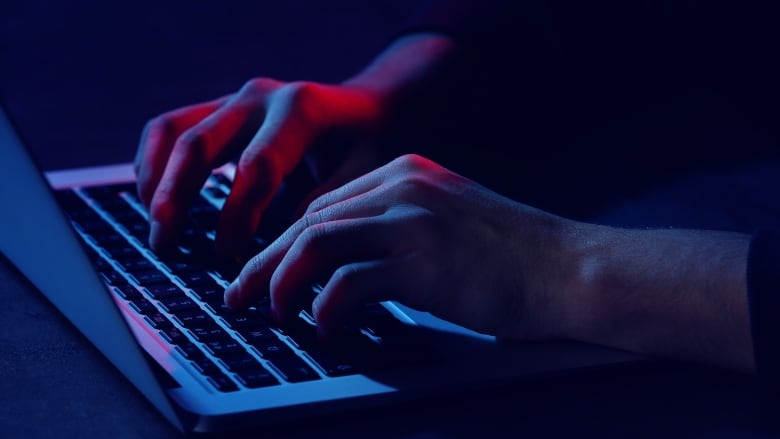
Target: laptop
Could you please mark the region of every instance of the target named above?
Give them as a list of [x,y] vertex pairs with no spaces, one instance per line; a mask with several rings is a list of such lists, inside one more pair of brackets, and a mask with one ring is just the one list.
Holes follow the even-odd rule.
[[[268,298],[262,298],[246,312],[233,312],[223,304],[222,293],[241,267],[215,260],[209,253],[217,214],[230,188],[235,169],[229,164],[213,171],[192,209],[186,233],[177,249],[162,255],[149,250],[147,214],[136,196],[132,165],[128,163],[76,169],[40,170],[5,108],[0,106],[0,174],[13,183],[0,186],[0,202],[4,207],[3,226],[0,230],[0,250],[143,395],[175,427],[183,432],[223,432],[294,421],[314,416],[455,393],[558,374],[625,365],[644,360],[641,356],[591,345],[563,342],[527,343],[500,341],[394,302],[370,303],[354,316],[343,337],[328,346],[318,343],[310,310],[302,308],[297,320],[286,327],[277,327],[268,316]],[[269,213],[250,245],[259,252],[283,227]],[[41,255],[60,255],[56,264],[41,264]],[[312,284],[312,296],[319,288]]]

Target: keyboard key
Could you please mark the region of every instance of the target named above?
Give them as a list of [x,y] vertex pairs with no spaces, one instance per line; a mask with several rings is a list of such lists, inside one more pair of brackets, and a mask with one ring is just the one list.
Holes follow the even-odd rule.
[[239,390],[238,389],[237,385],[227,376],[220,372],[213,372],[215,373],[209,374],[208,379],[214,387],[218,390],[222,392],[227,392]]
[[217,285],[215,280],[204,271],[198,272],[194,271],[192,272],[179,274],[178,277],[186,286],[190,288],[201,287],[208,287]]
[[109,232],[105,232],[94,234],[90,234],[90,237],[93,242],[99,246],[105,248],[114,247],[114,246],[126,244],[127,242],[126,238],[112,230]]
[[219,359],[226,367],[228,369],[234,372],[243,370],[256,369],[260,367],[259,361],[248,353],[244,352],[236,355],[230,355]]
[[156,270],[151,270],[133,273],[132,272],[132,276],[139,284],[144,285],[148,285],[166,283],[166,284],[170,282],[169,278],[159,271],[155,269]]
[[101,209],[109,213],[113,217],[118,217],[129,212],[134,212],[134,210],[126,201],[121,198],[117,197],[112,198],[103,200],[98,200],[98,204]]
[[388,342],[393,337],[401,336],[408,332],[408,327],[383,306],[378,303],[374,303],[365,305],[363,311],[358,314],[357,323],[358,326],[365,329],[373,335],[382,338],[388,338]]
[[228,323],[231,328],[236,329],[253,325],[256,322],[250,316],[246,315],[233,315],[235,316],[230,316],[225,319]]
[[93,210],[85,204],[84,204],[82,208],[71,208],[66,210],[67,216],[74,222],[79,223],[91,221],[102,221],[102,219],[97,212]]
[[327,375],[331,377],[343,376],[358,373],[360,369],[350,361],[338,358],[323,352],[317,349],[307,350],[306,353],[323,371]]
[[128,242],[123,242],[118,244],[110,246],[102,247],[112,258],[116,260],[120,260],[130,258],[140,258],[142,257],[136,248],[127,243]]
[[251,308],[246,310],[237,312],[226,313],[222,315],[223,318],[230,327],[237,330],[244,328],[267,327],[267,321],[261,313],[256,308]]
[[212,212],[218,212],[218,208],[200,194],[192,201],[190,211],[191,213]]
[[201,357],[203,358],[198,358],[192,361],[193,366],[204,375],[208,375],[216,373],[221,373],[221,371],[217,365],[211,360],[205,357]]
[[367,343],[372,343],[368,340],[363,341],[358,339],[354,339],[351,343],[342,342],[337,346],[327,346],[314,342],[308,342],[306,346],[302,348],[307,356],[322,369],[325,374],[332,377],[348,375],[357,373],[366,366],[366,361],[361,362],[360,359],[372,358],[379,353],[374,349],[367,349]]
[[232,315],[236,312],[230,309],[223,301],[219,303],[209,304],[213,311],[218,315],[224,318]]
[[175,257],[169,257],[163,260],[164,265],[168,271],[176,275],[180,275],[195,272],[205,271],[204,267],[191,260],[188,260],[186,256],[182,255]]
[[316,327],[301,320],[285,327],[285,332],[290,338],[292,342],[302,350],[329,376],[339,376],[357,373],[360,369],[375,369],[373,363],[380,362],[389,364],[398,362],[384,354],[380,346],[372,341],[363,334],[355,330],[345,331],[326,344],[319,341],[316,334]]
[[145,287],[145,290],[155,299],[159,300],[163,298],[178,297],[183,297],[184,294],[181,288],[170,282],[165,283],[161,283],[156,285],[150,285]]
[[99,273],[104,282],[111,286],[116,286],[127,283],[126,279],[118,272],[112,268],[108,267],[101,270]]
[[215,283],[213,286],[201,286],[192,288],[192,290],[200,300],[211,305],[221,305],[224,301],[224,292],[225,288]]
[[145,320],[154,328],[160,330],[165,328],[169,328],[173,326],[172,322],[164,314],[157,312],[155,313],[150,313],[145,316]]
[[202,310],[198,309],[199,310],[182,311],[175,314],[176,317],[183,326],[188,329],[201,328],[209,328],[216,327],[217,325],[213,318]]
[[127,229],[128,229],[133,225],[146,225],[148,228],[148,221],[143,216],[128,205],[125,209],[123,204],[123,210],[116,210],[112,216],[113,219]]
[[146,245],[148,241],[150,233],[150,228],[148,224],[144,222],[145,223],[138,223],[123,225],[125,229],[130,235],[134,237],[143,244]]
[[146,299],[142,297],[135,299],[131,300],[131,304],[136,310],[138,312],[145,315],[151,313],[158,312],[157,308],[150,302]]
[[215,187],[209,187],[204,189],[204,192],[208,195],[214,198],[219,200],[226,199],[228,195],[225,191],[218,187],[214,186]]
[[320,379],[319,375],[300,358],[294,355],[285,355],[269,359],[274,368],[283,376],[286,381],[293,382],[299,382]]
[[133,286],[129,284],[125,283],[125,284],[116,285],[115,290],[121,297],[127,300],[133,300],[142,297],[141,293]]
[[188,340],[186,341],[182,341],[176,345],[177,351],[184,357],[191,360],[198,358],[205,358],[205,355],[201,349],[201,348],[196,345]]
[[179,329],[175,327],[161,329],[160,333],[163,334],[166,339],[170,344],[177,345],[181,345],[190,342],[184,333]]
[[211,179],[217,184],[230,188],[232,187],[232,181],[227,177],[223,174],[217,173],[215,173],[211,175]]
[[277,337],[269,328],[257,327],[252,328],[243,328],[239,329],[239,333],[244,339],[247,343],[253,345],[261,343],[270,340],[276,339]]
[[185,311],[189,310],[200,309],[199,305],[186,296],[181,297],[168,297],[160,299],[161,303],[168,312],[175,313],[179,311]]
[[198,341],[205,343],[213,341],[223,341],[232,340],[232,339],[227,332],[217,326],[213,327],[207,328],[192,328],[191,331]]
[[114,231],[113,227],[101,218],[96,218],[94,219],[87,220],[76,222],[82,231],[89,235],[94,236],[99,236],[113,233]]
[[218,357],[228,356],[233,355],[240,352],[245,352],[244,347],[239,344],[236,340],[230,339],[224,340],[216,340],[205,343],[206,348],[214,355]]
[[264,358],[271,358],[281,356],[295,355],[291,348],[282,341],[276,337],[272,339],[258,340],[253,341],[251,344]]
[[156,270],[155,266],[148,259],[142,258],[123,258],[122,260],[118,260],[121,269],[126,272],[133,274],[134,273],[139,273],[145,271]]
[[240,382],[245,386],[249,388],[257,388],[270,386],[279,384],[278,380],[266,370],[259,366],[257,369],[244,370],[237,373]]

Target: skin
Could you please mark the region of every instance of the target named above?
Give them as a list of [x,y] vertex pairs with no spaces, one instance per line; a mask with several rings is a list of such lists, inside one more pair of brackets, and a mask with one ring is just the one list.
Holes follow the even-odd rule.
[[305,214],[268,248],[253,258],[225,293],[229,306],[243,309],[261,296],[270,294],[273,312],[281,322],[297,314],[310,286],[325,273],[333,273],[312,305],[321,336],[330,337],[357,306],[371,301],[396,300],[475,330],[505,338],[525,340],[564,339],[584,341],[648,354],[692,360],[745,371],[754,369],[745,286],[749,236],[733,233],[687,230],[627,230],[571,221],[507,199],[422,157],[408,154],[312,201]]
[[149,210],[151,224],[150,245],[157,250],[165,250],[175,244],[187,209],[212,170],[240,153],[233,189],[221,213],[217,231],[216,250],[225,257],[241,254],[241,245],[254,233],[263,213],[285,177],[304,159],[322,184],[307,200],[335,188],[377,166],[384,160],[382,153],[370,144],[388,122],[394,109],[409,91],[434,76],[455,50],[450,38],[435,34],[416,34],[399,39],[362,72],[338,85],[303,81],[285,82],[267,78],[256,78],[249,81],[236,93],[207,102],[178,109],[151,119],[144,128],[135,161],[139,197]]
[[[301,218],[268,248],[250,260],[225,294],[226,303],[239,310],[259,297],[270,294],[273,312],[281,322],[296,314],[312,282],[329,278],[312,306],[320,333],[325,338],[333,336],[355,307],[366,302],[392,299],[485,333],[518,340],[567,339],[595,343],[642,353],[696,361],[744,371],[754,371],[746,296],[747,235],[695,230],[625,230],[583,223],[558,217],[501,196],[418,155],[403,156],[387,164],[387,153],[374,144],[392,122],[394,112],[415,89],[436,78],[458,54],[457,44],[440,34],[418,34],[401,38],[360,73],[342,83],[284,82],[266,78],[251,79],[239,92],[208,102],[178,109],[155,118],[145,126],[136,159],[139,195],[151,213],[151,246],[160,251],[175,244],[183,213],[213,168],[240,154],[234,188],[222,212],[217,232],[217,251],[225,257],[241,253],[241,245],[254,231],[268,203],[287,173],[304,161],[322,184],[303,203]],[[327,142],[337,132],[340,142]]]

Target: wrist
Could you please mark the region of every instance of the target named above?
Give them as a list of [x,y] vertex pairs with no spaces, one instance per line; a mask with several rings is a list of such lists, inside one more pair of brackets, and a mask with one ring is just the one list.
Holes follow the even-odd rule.
[[609,307],[601,301],[608,265],[608,253],[610,238],[609,228],[597,225],[562,219],[557,227],[555,242],[549,246],[553,255],[548,256],[549,275],[544,277],[546,286],[538,288],[543,292],[546,309],[543,315],[547,323],[544,334],[548,338],[584,341],[589,342],[609,311]]
[[417,33],[404,36],[395,41],[372,62],[357,74],[343,81],[341,85],[358,89],[371,94],[379,98],[386,108],[390,108],[413,88],[424,82],[436,73],[452,56],[455,51],[456,46],[453,40],[446,35],[434,33]]
[[562,322],[559,335],[564,338],[608,346],[635,352],[723,365],[740,369],[750,369],[752,356],[745,288],[745,264],[748,239],[739,233],[669,229],[635,230],[580,224],[566,251],[571,261],[567,284],[556,298]]
[[511,256],[507,259],[511,265],[506,271],[514,273],[513,285],[505,307],[508,312],[506,324],[497,332],[500,337],[516,339],[557,339],[580,340],[584,331],[590,327],[594,318],[592,309],[594,292],[598,290],[597,267],[593,265],[598,263],[600,226],[582,223],[540,211],[518,203],[518,210],[510,216],[514,219],[509,229],[518,231],[510,240]]

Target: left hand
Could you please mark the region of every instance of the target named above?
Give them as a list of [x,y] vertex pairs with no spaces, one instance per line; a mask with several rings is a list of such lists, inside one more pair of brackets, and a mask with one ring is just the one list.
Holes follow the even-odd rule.
[[367,302],[395,300],[480,332],[516,338],[536,338],[555,335],[556,319],[551,307],[554,295],[563,290],[565,259],[556,240],[569,221],[507,199],[420,156],[406,155],[314,200],[304,215],[277,240],[250,261],[226,292],[226,302],[233,308],[246,307],[261,296],[270,293],[273,313],[281,322],[299,313],[301,301],[310,296],[310,286],[325,275],[331,275],[312,305],[319,332],[325,336],[345,321],[351,310]]

